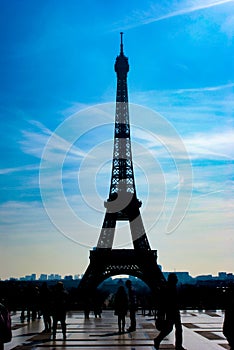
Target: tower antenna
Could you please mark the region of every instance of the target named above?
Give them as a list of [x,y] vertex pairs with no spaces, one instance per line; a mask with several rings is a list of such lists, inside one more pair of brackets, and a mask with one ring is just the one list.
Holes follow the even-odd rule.
[[120,48],[120,54],[123,54],[123,32],[120,32],[121,39]]

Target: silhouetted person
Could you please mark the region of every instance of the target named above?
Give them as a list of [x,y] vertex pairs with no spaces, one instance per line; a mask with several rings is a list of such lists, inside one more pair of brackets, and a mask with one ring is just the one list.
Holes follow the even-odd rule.
[[56,286],[55,287],[52,297],[52,308],[53,328],[53,340],[57,339],[56,338],[57,325],[58,321],[60,321],[64,340],[66,339],[66,319],[67,299],[67,293],[65,290],[62,282],[58,282]]
[[25,312],[27,309],[27,303],[26,298],[25,287],[23,287],[21,286],[19,294],[19,299],[21,306],[21,314],[20,318],[23,323],[25,319]]
[[43,332],[51,332],[51,301],[52,303],[51,296],[51,292],[49,288],[48,287],[46,282],[44,282],[41,287],[40,290],[40,310],[43,317],[44,324],[45,328]]
[[11,324],[11,320],[10,315],[8,310],[4,305],[0,303],[0,350],[3,350],[4,348],[4,343],[7,343],[11,341],[12,337]]
[[180,313],[178,303],[177,296],[177,292],[176,285],[178,281],[177,277],[175,273],[170,273],[168,276],[167,286],[162,292],[160,303],[158,311],[158,317],[165,318],[164,322],[162,324],[161,330],[158,336],[154,339],[154,343],[155,349],[159,349],[159,346],[162,340],[173,330],[173,326],[175,326],[175,346],[176,350],[185,350],[182,345],[182,329]]
[[84,315],[84,316],[87,321],[89,318],[90,313],[91,309],[91,303],[92,305],[91,297],[87,294],[88,295],[84,295],[83,298]]
[[94,296],[93,303],[93,311],[96,319],[97,317],[101,318],[102,309],[101,305],[101,301],[100,296],[98,291],[97,290]]
[[119,286],[119,287],[116,294],[115,293],[114,305],[115,315],[119,316],[118,317],[118,323],[119,333],[124,333],[125,329],[125,318],[127,314],[128,308],[128,297],[126,292],[123,286]]
[[227,293],[225,309],[224,321],[223,326],[223,333],[227,340],[229,344],[230,348],[230,350],[234,350],[234,291],[233,289],[229,289],[226,293]]
[[[24,290],[25,295],[25,299],[27,312],[27,321],[29,322],[31,317],[32,321],[33,321],[36,319],[36,315],[38,310],[39,298],[39,291],[38,287],[30,283],[29,283]],[[21,316],[22,321],[24,318],[24,312]]]
[[132,284],[130,280],[127,280],[126,282],[126,286],[128,289],[128,307],[130,314],[130,326],[128,329],[129,332],[135,331],[136,329],[136,315],[135,315],[137,307],[136,302],[136,297],[135,292],[132,287]]

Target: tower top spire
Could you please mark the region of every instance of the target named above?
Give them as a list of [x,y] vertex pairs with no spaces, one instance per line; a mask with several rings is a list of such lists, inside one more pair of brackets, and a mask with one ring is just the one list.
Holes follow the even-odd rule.
[[124,55],[123,54],[123,32],[120,32],[121,39],[120,48],[120,54]]
[[115,64],[115,71],[117,74],[118,78],[122,79],[126,79],[127,78],[127,74],[129,70],[128,58],[124,55],[123,50],[123,32],[120,32],[120,54],[117,56]]

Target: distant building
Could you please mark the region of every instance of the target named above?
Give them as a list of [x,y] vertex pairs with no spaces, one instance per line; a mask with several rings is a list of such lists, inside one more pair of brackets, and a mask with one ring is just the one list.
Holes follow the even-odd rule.
[[47,281],[47,274],[41,274],[39,280],[42,281]]
[[233,281],[234,281],[234,277],[233,273],[227,273],[227,279]]
[[[186,284],[193,283],[193,279],[192,276],[189,275],[189,272],[175,272],[176,275],[178,279],[178,282],[182,284]],[[164,277],[167,279],[170,272],[163,272]]]
[[227,273],[225,272],[219,272],[218,274],[218,278],[221,279],[226,279],[227,277]]
[[48,280],[51,280],[49,281],[54,280],[61,280],[61,275],[57,274],[51,274],[48,276]]
[[210,275],[200,275],[196,277],[196,280],[201,281],[206,281],[214,279],[213,278],[213,276],[209,274]]
[[73,280],[73,276],[71,275],[66,275],[68,276],[64,276],[64,280]]
[[33,274],[29,275],[24,276],[26,277],[22,277],[21,276],[20,281],[36,281],[36,274]]

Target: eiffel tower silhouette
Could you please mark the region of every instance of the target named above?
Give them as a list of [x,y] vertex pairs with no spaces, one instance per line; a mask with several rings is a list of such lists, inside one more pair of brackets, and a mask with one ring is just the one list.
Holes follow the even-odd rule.
[[[115,131],[111,182],[110,186],[109,197],[105,203],[106,213],[96,249],[90,251],[90,262],[88,268],[83,276],[78,288],[85,296],[92,295],[99,284],[109,277],[114,275],[125,274],[134,276],[139,278],[146,283],[154,294],[157,294],[158,290],[165,280],[163,275],[157,263],[157,251],[151,249],[144,227],[140,212],[141,202],[137,199],[133,167],[131,146],[130,131],[128,98],[127,75],[129,68],[128,58],[124,55],[123,48],[123,33],[121,32],[120,54],[116,57],[115,70],[117,77],[116,110],[115,117]],[[124,221],[129,221],[133,245],[134,249],[112,249],[116,225],[117,221]]]

